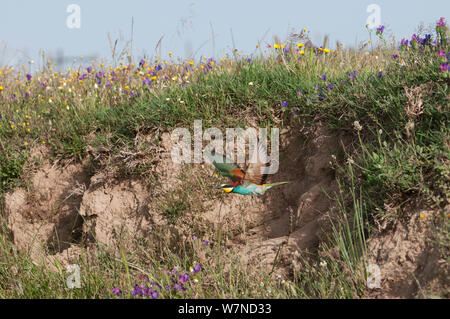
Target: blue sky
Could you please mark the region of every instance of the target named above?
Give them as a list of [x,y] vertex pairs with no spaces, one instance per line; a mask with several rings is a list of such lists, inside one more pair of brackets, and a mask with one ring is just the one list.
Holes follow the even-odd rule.
[[[443,16],[450,11],[450,0],[369,0],[349,0],[341,1],[329,0],[311,1],[261,0],[257,1],[229,0],[225,1],[205,0],[153,0],[149,1],[137,0],[118,1],[94,0],[42,0],[38,1],[12,0],[3,0],[0,15],[0,64],[11,64],[29,59],[38,60],[39,50],[43,50],[48,54],[53,55],[59,50],[69,57],[80,56],[112,57],[107,35],[110,33],[112,40],[119,39],[119,49],[131,38],[131,19],[134,18],[133,47],[133,56],[137,59],[144,55],[151,56],[155,54],[155,47],[162,35],[161,55],[166,58],[168,52],[172,51],[176,57],[184,57],[196,53],[196,58],[202,55],[209,56],[221,56],[231,52],[233,47],[231,29],[237,49],[246,53],[253,53],[259,40],[272,43],[275,35],[284,40],[291,30],[298,31],[307,27],[313,40],[320,42],[324,35],[329,35],[333,44],[337,39],[347,45],[353,45],[358,41],[367,40],[366,20],[370,14],[366,12],[367,6],[372,3],[381,6],[381,23],[387,26],[387,34],[395,34],[398,39],[411,36],[422,21],[427,27]],[[68,4],[78,4],[81,9],[81,29],[69,29],[66,24],[66,20],[69,15],[66,11]],[[212,28],[214,33],[214,46],[211,40]]]

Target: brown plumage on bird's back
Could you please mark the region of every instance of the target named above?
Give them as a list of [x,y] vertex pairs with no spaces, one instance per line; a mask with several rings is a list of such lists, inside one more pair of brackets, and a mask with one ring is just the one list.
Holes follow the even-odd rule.
[[233,175],[232,180],[234,182],[241,183],[241,182],[244,178],[245,174],[244,173],[241,169],[234,169],[231,171]]

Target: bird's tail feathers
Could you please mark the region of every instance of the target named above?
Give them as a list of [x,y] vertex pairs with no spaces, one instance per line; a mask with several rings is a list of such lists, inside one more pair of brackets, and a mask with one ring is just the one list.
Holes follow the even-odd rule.
[[279,182],[268,184],[264,184],[264,187],[272,187],[284,184],[290,183],[290,181],[282,181],[284,182]]

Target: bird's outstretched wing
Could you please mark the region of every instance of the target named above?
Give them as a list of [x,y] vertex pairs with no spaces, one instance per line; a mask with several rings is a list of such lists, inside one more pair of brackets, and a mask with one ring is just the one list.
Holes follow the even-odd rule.
[[225,156],[215,153],[216,154],[209,153],[205,153],[208,158],[211,162],[219,171],[222,176],[228,177],[234,182],[241,182],[245,174],[239,166]]
[[263,185],[267,177],[267,168],[269,164],[269,159],[267,155],[267,152],[264,146],[258,140],[256,152],[254,152],[249,164],[245,172],[245,175],[242,182],[244,184],[248,182],[253,183],[257,185]]

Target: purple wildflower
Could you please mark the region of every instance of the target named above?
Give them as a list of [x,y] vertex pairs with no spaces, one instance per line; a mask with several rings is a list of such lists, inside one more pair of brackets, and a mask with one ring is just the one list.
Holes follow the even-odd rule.
[[286,107],[288,107],[288,102],[284,100],[283,99],[281,106],[285,108]]
[[349,74],[350,79],[353,81],[354,81],[355,77],[358,75],[358,71],[353,71],[353,72]]
[[380,25],[381,26],[377,27],[376,32],[377,35],[382,35],[384,31],[385,27],[386,26]]
[[321,76],[322,80],[326,81],[327,76],[325,75],[327,74],[324,74]]
[[89,67],[86,68],[88,69],[86,69],[88,73],[91,73],[93,69],[90,65]]
[[400,49],[403,50],[407,50],[409,42],[407,39],[403,39],[402,38],[401,43]]
[[440,27],[444,27],[445,25],[445,20],[444,22],[445,18],[443,17],[442,16],[438,22],[437,21],[437,26]]
[[186,283],[188,281],[189,277],[189,276],[186,272],[184,275],[180,275],[179,278],[179,282],[182,284]]
[[113,293],[116,295],[118,295],[122,293],[122,292],[119,287],[114,287],[113,289]]
[[250,58],[248,58],[247,61],[250,65],[252,63],[252,59]]
[[328,91],[331,91],[334,86],[334,85],[332,82],[327,88]]
[[137,296],[143,296],[143,291],[141,287],[140,287],[136,284],[134,288],[131,292],[134,297]]
[[431,34],[426,34],[425,37],[426,38],[420,39],[420,41],[423,46],[427,45],[431,43]]
[[297,90],[297,95],[303,95],[303,93],[300,89],[298,92]]
[[32,76],[30,74],[26,74],[26,77],[28,81],[31,81]]
[[205,246],[209,245],[209,241],[203,241],[203,243]]
[[442,72],[449,71],[450,69],[449,63],[447,61],[446,63],[442,63],[440,66],[440,68]]
[[446,55],[445,51],[443,51],[439,50],[438,53],[439,56],[442,57],[446,57]]
[[325,98],[325,96],[321,94],[318,94],[318,99],[320,100],[324,100]]
[[399,57],[399,55],[395,54],[394,54],[390,57],[393,59],[398,59]]
[[146,63],[144,59],[141,59],[139,63],[139,67],[141,67],[145,65],[145,63]]
[[157,65],[155,68],[156,73],[157,72],[161,70],[162,70],[162,66],[161,65]]
[[151,290],[151,295],[152,299],[156,299],[160,296],[159,295],[158,291],[154,290],[152,292]]
[[381,78],[383,77],[383,72],[381,71],[378,72],[378,77]]
[[144,86],[145,85],[149,85],[149,87],[152,83],[152,82],[149,78],[145,78],[143,81]]
[[182,285],[176,283],[173,288],[174,288],[175,292],[176,291],[186,290],[186,288]]
[[199,272],[201,269],[201,264],[197,263],[194,267],[194,274]]
[[318,86],[317,83],[314,87],[315,90],[318,90]]

